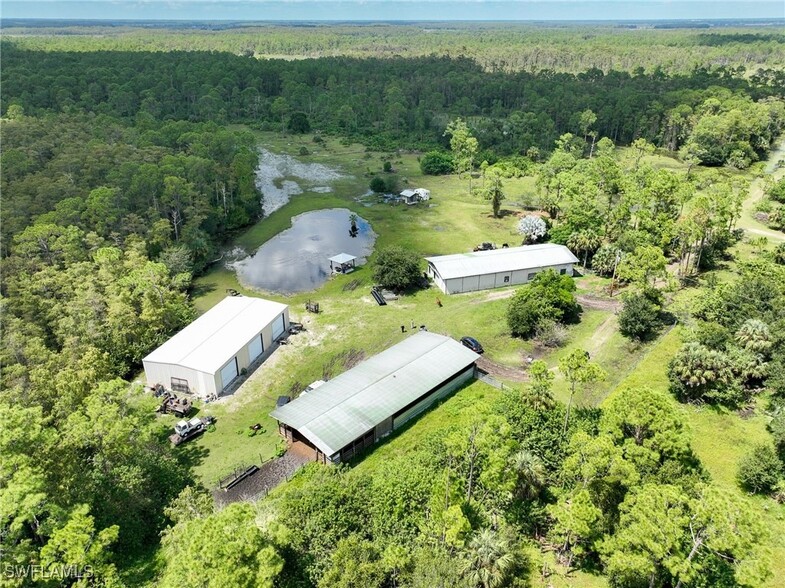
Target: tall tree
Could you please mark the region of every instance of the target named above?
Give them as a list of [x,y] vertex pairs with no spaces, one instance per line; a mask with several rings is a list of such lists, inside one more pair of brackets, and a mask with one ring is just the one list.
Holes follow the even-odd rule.
[[471,174],[474,167],[474,163],[478,148],[478,141],[472,134],[467,125],[461,118],[457,118],[449,123],[443,135],[450,137],[450,145],[453,155],[453,163],[455,172],[460,176],[467,173],[469,177],[469,191],[471,194],[472,188],[472,181]]

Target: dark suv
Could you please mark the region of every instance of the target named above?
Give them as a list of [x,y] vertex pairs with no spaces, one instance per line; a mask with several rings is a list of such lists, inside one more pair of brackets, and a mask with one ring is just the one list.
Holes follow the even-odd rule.
[[481,354],[485,352],[482,346],[475,338],[471,337],[463,337],[460,341],[463,345],[476,353]]

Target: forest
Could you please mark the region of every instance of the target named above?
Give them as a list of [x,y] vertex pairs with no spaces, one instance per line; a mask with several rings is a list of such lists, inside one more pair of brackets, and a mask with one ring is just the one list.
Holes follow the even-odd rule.
[[[522,41],[509,29],[448,30],[429,43],[414,29],[317,30],[190,32],[133,30],[103,39],[86,35],[24,36],[2,40],[2,341],[0,345],[0,531],[4,565],[87,568],[85,578],[0,573],[2,585],[89,586],[467,587],[542,586],[560,569],[580,587],[772,586],[782,569],[785,489],[785,238],[785,179],[763,168],[785,130],[782,34],[648,31],[636,42],[623,31],[600,30],[578,47],[585,56],[601,44],[608,66],[570,56],[557,63],[527,62],[517,43],[552,55],[582,32],[536,30]],[[574,280],[546,273],[505,299],[463,307],[455,302],[454,321],[470,320],[487,337],[490,356],[537,341],[551,354],[529,364],[526,379],[499,392],[478,381],[385,444],[346,467],[309,466],[267,498],[218,509],[195,468],[205,458],[203,445],[169,448],[167,428],[137,380],[142,357],[196,317],[196,304],[223,251],[248,229],[264,225],[261,194],[255,180],[260,135],[294,143],[298,149],[363,145],[360,168],[380,163],[369,179],[450,182],[439,215],[474,213],[466,233],[511,239],[500,223],[515,210],[515,234],[526,242],[560,242],[576,253],[593,293],[625,289],[613,323],[636,365],[624,383],[586,349],[566,347],[567,335],[582,319]],[[761,421],[755,447],[730,464],[731,486],[719,484],[701,446],[707,438],[693,411],[705,408],[729,419]],[[329,286],[319,295],[352,313],[354,343],[325,343],[338,358],[348,344],[378,348],[384,341],[356,293]],[[373,218],[386,242],[426,254],[432,244],[396,211],[376,213],[339,194],[342,204]],[[579,404],[577,398],[609,379],[619,384],[599,404]],[[367,49],[379,33],[410,48],[410,56]],[[654,42],[689,52],[677,67],[651,52]],[[432,292],[407,292],[403,298],[415,308],[435,306]],[[514,206],[512,190],[524,181],[531,190]],[[763,190],[753,212],[747,202],[754,184]],[[667,343],[669,353],[655,365],[646,362]],[[255,55],[315,57],[310,59],[259,59]],[[502,309],[490,321],[479,307]]]

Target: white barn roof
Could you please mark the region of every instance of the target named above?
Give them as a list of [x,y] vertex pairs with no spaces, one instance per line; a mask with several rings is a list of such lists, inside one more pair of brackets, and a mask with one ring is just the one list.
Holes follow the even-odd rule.
[[221,301],[147,356],[143,361],[177,365],[208,373],[215,373],[233,357],[241,347],[247,343],[286,309],[287,305],[259,298],[240,296],[230,296]]
[[518,270],[562,265],[579,262],[577,258],[566,246],[549,243],[491,250],[432,257],[425,258],[429,263],[433,265],[443,280],[463,277],[513,271]]
[[451,338],[422,330],[329,381],[318,388],[273,411],[270,416],[300,432],[326,455],[332,455],[455,374],[464,370],[476,361],[479,356]]

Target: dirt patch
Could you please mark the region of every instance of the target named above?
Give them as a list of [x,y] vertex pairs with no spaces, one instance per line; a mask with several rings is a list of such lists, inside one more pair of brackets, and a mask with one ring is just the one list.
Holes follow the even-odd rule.
[[282,457],[273,459],[262,464],[257,472],[249,476],[232,488],[228,490],[217,489],[213,491],[213,496],[219,507],[235,502],[252,500],[266,495],[270,491],[285,481],[289,480],[300,468],[311,460],[307,455],[302,452],[294,451],[290,449]]
[[477,367],[494,377],[504,380],[514,382],[528,382],[528,375],[524,369],[502,365],[492,361],[485,357],[481,357],[477,362]]
[[582,307],[595,310],[600,310],[612,312],[617,312],[621,306],[621,301],[617,299],[602,298],[590,295],[578,295],[577,300]]
[[357,349],[349,349],[338,354],[329,359],[328,362],[323,365],[322,376],[324,380],[328,380],[335,375],[339,366],[342,366],[345,371],[355,366],[365,358],[365,352]]

